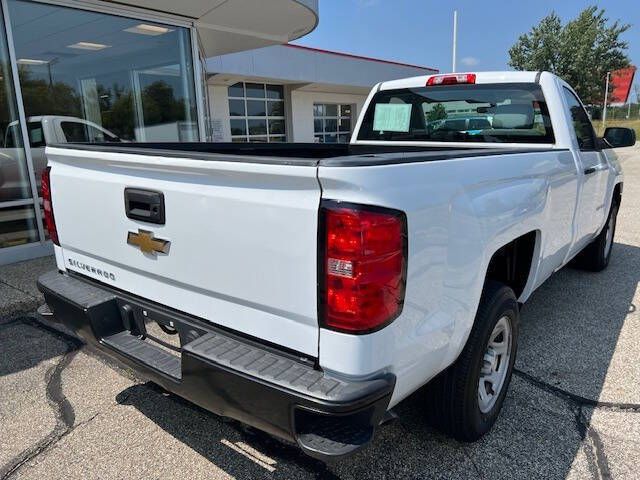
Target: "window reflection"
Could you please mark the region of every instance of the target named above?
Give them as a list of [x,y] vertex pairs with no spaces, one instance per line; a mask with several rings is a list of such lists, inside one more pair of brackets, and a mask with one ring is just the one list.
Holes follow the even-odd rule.
[[[17,0],[9,0],[10,14],[25,110],[29,122],[41,122],[43,129],[43,143],[123,141],[197,141],[198,135],[189,33],[187,29],[94,12]],[[43,151],[36,151],[33,156],[43,156]]]
[[[37,199],[33,199],[33,189],[29,179],[23,134],[28,136],[36,186],[39,192],[41,174],[46,165],[44,152],[47,145],[71,142],[113,142],[198,141],[198,133],[190,34],[188,29],[56,5],[20,0],[8,0],[17,69],[12,71],[2,15],[0,10],[0,249],[40,240],[36,216]],[[27,125],[20,125],[14,83],[14,74],[19,80]],[[278,92],[268,91],[268,98],[277,98]]]
[[24,244],[34,242],[38,240],[38,233],[34,209],[32,205],[22,207],[0,208],[0,249]]

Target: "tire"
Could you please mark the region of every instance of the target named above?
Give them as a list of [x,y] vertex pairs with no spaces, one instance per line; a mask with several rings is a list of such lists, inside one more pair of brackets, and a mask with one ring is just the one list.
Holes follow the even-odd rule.
[[619,203],[616,200],[612,205],[604,227],[598,236],[577,255],[573,263],[578,268],[590,271],[597,272],[604,270],[608,266],[611,256],[613,246],[619,208]]
[[[512,289],[498,282],[487,280],[472,330],[465,346],[457,361],[430,383],[427,388],[427,419],[432,426],[459,441],[470,442],[477,440],[489,431],[495,422],[502,407],[511,378],[516,355],[519,319],[519,311],[516,298]],[[489,352],[489,342],[499,324],[503,326],[505,320],[510,328],[510,343],[505,336],[501,339],[508,345],[504,349],[505,353],[497,357]],[[488,403],[481,398],[481,387],[487,393],[489,384],[482,380],[493,366],[504,369],[504,376],[492,396],[492,401]],[[493,342],[496,345],[503,342]]]

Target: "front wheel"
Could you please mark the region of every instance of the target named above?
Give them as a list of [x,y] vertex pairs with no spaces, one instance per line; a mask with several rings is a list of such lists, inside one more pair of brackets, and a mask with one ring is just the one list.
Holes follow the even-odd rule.
[[502,407],[511,378],[517,350],[519,311],[515,295],[512,289],[498,282],[487,280],[473,327],[466,344],[457,361],[428,386],[427,413],[430,423],[438,429],[460,441],[475,441],[489,431],[495,422]]

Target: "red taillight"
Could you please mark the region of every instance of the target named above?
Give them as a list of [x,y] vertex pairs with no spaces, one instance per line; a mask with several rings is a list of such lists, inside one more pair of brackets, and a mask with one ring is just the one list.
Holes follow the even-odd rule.
[[43,172],[41,185],[43,201],[44,219],[45,227],[47,228],[50,238],[54,244],[59,245],[59,241],[55,221],[52,205],[51,194],[50,173],[51,167],[47,167]]
[[426,85],[429,86],[450,85],[461,84],[475,84],[476,80],[476,74],[468,73],[462,74],[455,74],[439,75],[431,76],[427,81]]
[[406,216],[401,212],[394,210],[328,202],[321,210],[321,264],[320,312],[322,327],[349,333],[367,333],[383,327],[396,318],[401,312],[404,300],[407,259],[407,231]]

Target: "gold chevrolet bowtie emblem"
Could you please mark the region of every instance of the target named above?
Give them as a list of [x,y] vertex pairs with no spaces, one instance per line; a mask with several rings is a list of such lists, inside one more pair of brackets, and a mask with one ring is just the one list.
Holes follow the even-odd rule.
[[138,229],[138,233],[132,232],[128,232],[127,243],[137,247],[144,253],[150,254],[155,256],[159,253],[168,254],[170,247],[170,241],[154,238],[153,232]]

